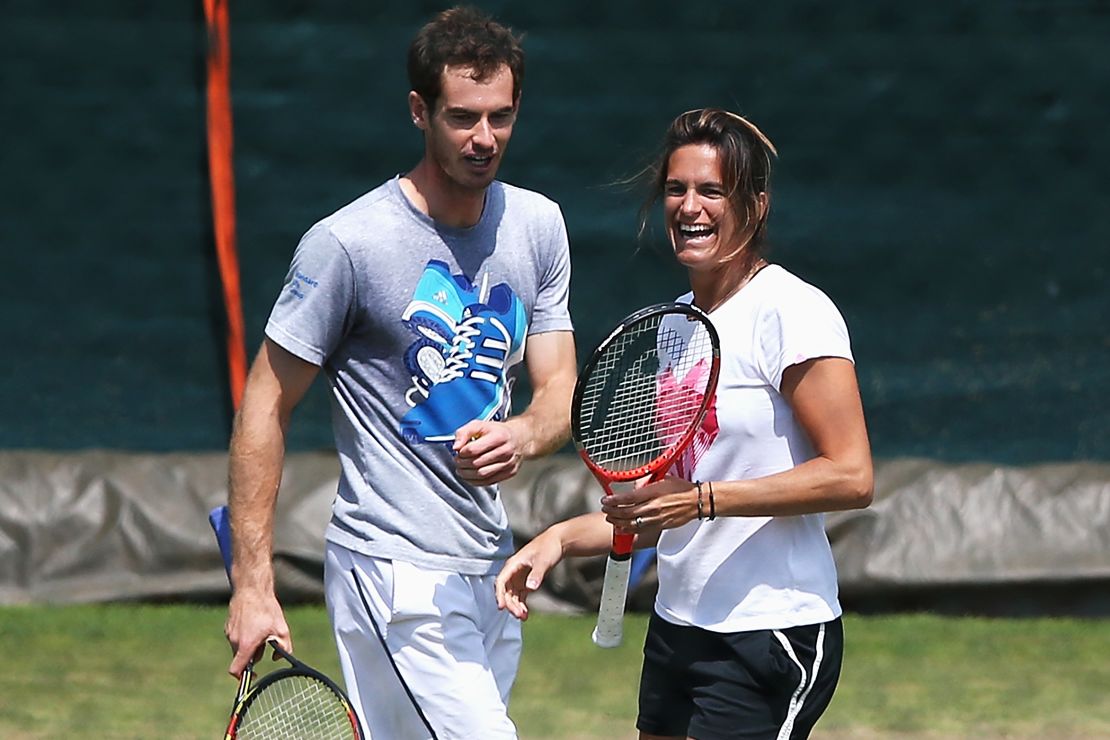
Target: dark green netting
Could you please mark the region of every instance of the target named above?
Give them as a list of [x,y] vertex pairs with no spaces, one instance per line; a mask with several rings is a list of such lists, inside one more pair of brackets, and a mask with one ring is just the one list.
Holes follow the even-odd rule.
[[[825,289],[847,314],[876,454],[1023,462],[1110,458],[1108,291],[1110,150],[1105,133],[1110,115],[1110,13],[1098,2],[995,2],[969,4],[676,3],[489,3],[484,6],[527,33],[528,71],[521,120],[502,174],[509,181],[546,192],[564,205],[574,256],[573,304],[582,355],[629,309],[677,294],[683,278],[649,249],[635,254],[635,196],[608,185],[642,166],[672,115],[694,106],[723,105],[751,115],[781,151],[771,232],[778,261]],[[0,394],[0,448],[204,450],[226,445],[228,420],[220,303],[212,255],[204,162],[200,8],[107,0],[103,4],[7,2],[0,60],[4,228]],[[405,114],[404,48],[414,30],[438,4],[231,3],[240,258],[251,354],[299,235],[315,220],[416,161],[420,143]],[[291,446],[303,450],[331,445],[326,395],[317,387],[294,421]]]

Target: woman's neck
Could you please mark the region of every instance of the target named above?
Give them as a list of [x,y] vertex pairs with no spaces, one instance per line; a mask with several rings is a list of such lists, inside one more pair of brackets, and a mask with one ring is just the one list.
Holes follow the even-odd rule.
[[694,296],[694,304],[707,313],[714,311],[742,289],[767,262],[761,257],[757,257],[753,260],[745,260],[734,263],[727,263],[718,270],[691,276],[691,285]]

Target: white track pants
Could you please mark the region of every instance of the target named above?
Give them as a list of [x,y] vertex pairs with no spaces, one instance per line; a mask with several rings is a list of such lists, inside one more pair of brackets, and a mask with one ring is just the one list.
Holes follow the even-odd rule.
[[326,598],[348,694],[371,738],[381,740],[516,739],[516,730],[507,713],[509,693],[516,675],[521,649],[521,624],[507,612],[498,610],[494,592],[494,576],[469,576],[421,568],[407,563],[368,557],[329,542],[326,547],[325,582]]

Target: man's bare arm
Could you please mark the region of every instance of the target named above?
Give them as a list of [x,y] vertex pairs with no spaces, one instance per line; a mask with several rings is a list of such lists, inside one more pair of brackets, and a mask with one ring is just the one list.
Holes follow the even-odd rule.
[[240,408],[236,416],[229,453],[229,498],[233,551],[232,581],[233,590],[225,632],[235,654],[228,671],[238,677],[250,658],[268,637],[275,637],[288,650],[293,650],[289,630],[275,595],[272,560],[274,510],[285,457],[285,435],[292,412],[309,388],[319,368],[300,359],[266,339],[251,369]]
[[543,456],[556,451],[566,443],[570,436],[570,413],[571,399],[577,375],[577,364],[573,332],[564,331],[538,334],[529,338],[526,360],[532,391],[531,403],[521,415],[510,418],[507,423],[523,440],[521,454],[525,459]]
[[532,388],[532,399],[526,410],[503,423],[475,421],[465,425],[456,432],[455,446],[460,477],[476,485],[488,485],[505,480],[516,474],[523,459],[539,457],[556,451],[569,439],[571,398],[577,375],[577,364],[573,332],[558,330],[529,336],[525,359]]

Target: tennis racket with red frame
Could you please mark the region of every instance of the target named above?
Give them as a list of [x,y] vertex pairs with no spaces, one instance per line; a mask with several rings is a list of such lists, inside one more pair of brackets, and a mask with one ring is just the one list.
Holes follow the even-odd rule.
[[[359,720],[345,693],[330,678],[299,660],[281,648],[275,640],[267,642],[273,652],[287,662],[289,666],[269,673],[254,682],[254,660],[249,661],[242,674],[225,735],[226,740],[361,740],[363,736]],[[231,562],[231,542],[227,506],[218,506],[209,513],[209,520],[218,541],[222,558],[230,580]]]
[[[718,335],[707,315],[691,304],[665,303],[646,307],[625,318],[593,352],[578,377],[572,401],[572,434],[579,454],[607,493],[613,493],[613,484],[660,480],[692,441],[713,400],[720,366],[720,344]],[[601,647],[616,647],[621,641],[634,534],[615,531],[610,556],[607,563],[594,642]]]

